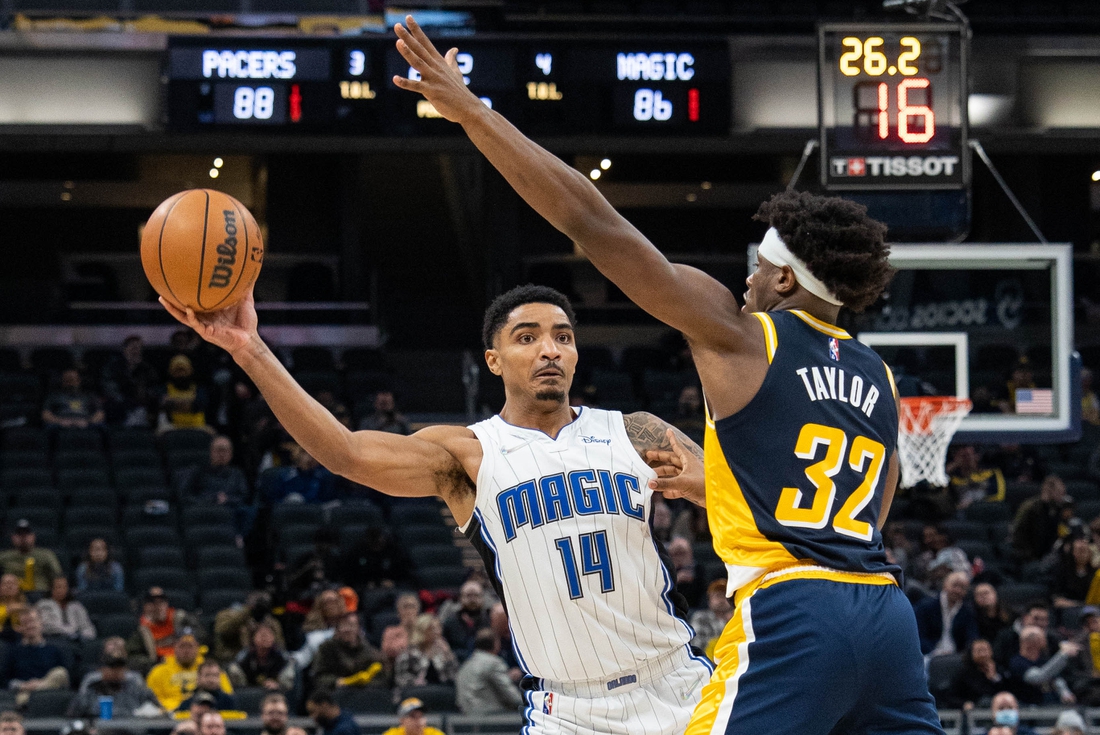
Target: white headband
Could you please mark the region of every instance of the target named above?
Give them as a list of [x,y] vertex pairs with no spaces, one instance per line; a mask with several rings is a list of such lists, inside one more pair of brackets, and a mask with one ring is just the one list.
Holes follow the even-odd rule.
[[805,263],[792,253],[783,241],[775,228],[769,228],[758,249],[758,254],[777,267],[785,265],[791,268],[799,284],[810,293],[835,306],[843,306],[842,302],[827,288],[825,284],[811,273]]

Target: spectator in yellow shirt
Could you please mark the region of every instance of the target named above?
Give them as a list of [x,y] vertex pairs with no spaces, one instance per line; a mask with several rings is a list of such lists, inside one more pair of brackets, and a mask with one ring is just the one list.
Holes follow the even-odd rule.
[[423,703],[419,698],[409,697],[400,703],[397,713],[400,720],[400,725],[386,730],[382,735],[444,735],[440,730],[426,725],[426,717]]
[[[166,657],[164,662],[154,667],[148,674],[147,685],[155,694],[163,709],[173,713],[185,699],[196,689],[199,669],[203,659],[199,651],[199,644],[192,631],[185,628],[177,640],[174,649],[174,655]],[[221,690],[227,694],[233,694],[232,685],[223,671],[220,675]]]

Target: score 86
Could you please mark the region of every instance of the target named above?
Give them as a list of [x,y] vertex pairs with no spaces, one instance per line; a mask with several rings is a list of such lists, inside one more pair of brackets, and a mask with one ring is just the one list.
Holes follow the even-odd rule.
[[[841,54],[839,60],[840,71],[847,76],[857,76],[862,73],[872,76],[880,76],[887,73],[892,74],[896,72],[906,76],[918,74],[919,68],[912,64],[921,55],[921,45],[919,40],[911,36],[900,38],[900,45],[903,50],[898,54],[896,66],[891,66],[885,53],[880,50],[884,43],[883,37],[874,36],[862,40],[858,37],[850,36],[842,39],[841,44],[850,50]],[[862,68],[854,64],[862,57],[863,61]]]

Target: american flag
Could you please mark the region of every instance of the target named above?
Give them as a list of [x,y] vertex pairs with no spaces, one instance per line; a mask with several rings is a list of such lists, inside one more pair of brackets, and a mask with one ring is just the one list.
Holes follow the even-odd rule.
[[1053,414],[1053,394],[1052,389],[1017,389],[1015,397],[1016,413],[1021,414]]

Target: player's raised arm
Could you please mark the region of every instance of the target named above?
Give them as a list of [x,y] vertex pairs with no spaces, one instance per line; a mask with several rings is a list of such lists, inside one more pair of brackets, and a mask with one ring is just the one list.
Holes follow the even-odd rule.
[[461,463],[444,446],[465,429],[454,427],[434,427],[409,437],[373,431],[350,431],[298,384],[258,335],[253,297],[251,291],[241,302],[220,311],[198,315],[190,309],[182,311],[161,298],[161,303],[180,322],[195,329],[204,339],[226,350],[253,381],[282,425],[300,445],[330,471],[391,495],[406,496],[442,495],[448,501],[456,499],[473,486]]
[[441,56],[411,16],[406,16],[407,27],[397,24],[398,50],[421,77],[418,81],[395,76],[395,85],[424,95],[444,118],[461,124],[473,142],[523,199],[556,228],[579,245],[595,266],[634,302],[660,320],[694,338],[706,341],[735,338],[738,326],[742,321],[736,297],[723,285],[696,268],[670,263],[635,227],[620,215],[585,176],[527,138],[504,118],[490,109],[466,88],[454,62],[457,48]]

